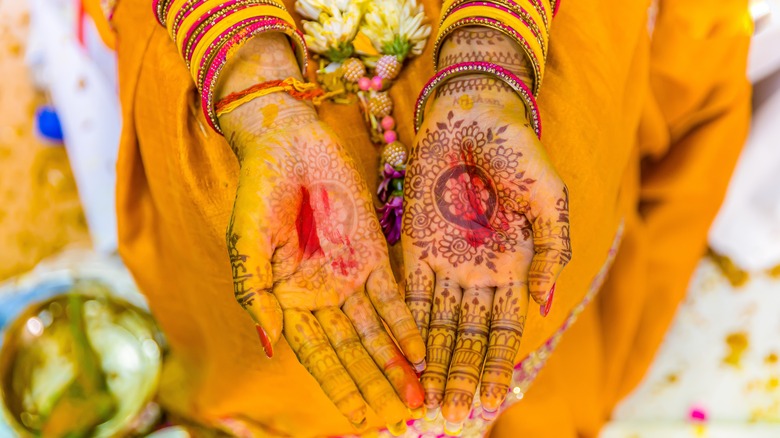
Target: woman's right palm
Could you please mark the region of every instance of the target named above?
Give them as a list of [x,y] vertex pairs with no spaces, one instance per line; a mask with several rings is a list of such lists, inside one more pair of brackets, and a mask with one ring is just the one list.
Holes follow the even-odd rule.
[[354,163],[329,129],[319,121],[311,120],[295,127],[294,133],[282,128],[259,136],[232,136],[230,143],[242,142],[240,179],[227,239],[233,273],[235,297],[256,322],[267,354],[273,355],[273,345],[282,332],[299,359],[339,409],[354,425],[361,426],[365,420],[366,402],[390,424],[401,422],[408,417],[407,408],[416,409],[422,406],[423,392],[413,369],[384,328],[382,320],[386,322],[407,357],[420,369],[424,368],[425,348],[414,321],[399,292],[388,261],[387,249],[368,190]]

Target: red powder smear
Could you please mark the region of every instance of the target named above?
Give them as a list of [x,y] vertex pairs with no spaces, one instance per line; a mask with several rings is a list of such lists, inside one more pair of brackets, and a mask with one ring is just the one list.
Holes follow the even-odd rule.
[[298,236],[299,248],[300,252],[304,258],[310,258],[315,255],[322,255],[323,253],[317,233],[317,228],[310,201],[310,196],[308,191],[305,187],[301,187],[301,194],[302,198],[301,203],[301,207],[296,220],[296,228]]
[[405,358],[401,354],[397,349],[394,357],[390,359],[385,363],[384,370],[393,385],[399,392],[399,394],[409,407],[415,409],[423,405],[425,395],[424,390],[418,379],[416,374]]
[[[329,197],[326,188],[320,188],[319,196],[323,215],[329,220],[332,218],[332,212]],[[340,244],[345,243],[343,236],[332,226],[327,226],[327,223],[323,230],[323,234],[328,241],[335,244]]]
[[[354,258],[350,257],[350,259],[345,261],[343,257],[337,257],[332,263],[332,267],[342,275],[347,276],[350,269],[356,269],[359,267],[358,263]],[[350,248],[350,252],[354,254],[354,250]]]

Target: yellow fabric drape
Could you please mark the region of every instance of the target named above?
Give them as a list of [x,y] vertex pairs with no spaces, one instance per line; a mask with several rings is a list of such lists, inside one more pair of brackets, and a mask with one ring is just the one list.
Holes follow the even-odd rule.
[[106,46],[112,49],[116,49],[116,35],[107,15],[106,14],[111,12],[104,9],[104,2],[106,8],[112,8],[117,0],[82,0],[84,11],[94,22],[99,35]]
[[[545,319],[531,311],[518,360],[545,343],[586,293],[589,284],[602,265],[621,219],[626,221],[626,237],[604,295],[587,309],[568,333],[527,397],[500,417],[495,436],[515,436],[522,430],[561,430],[561,435],[595,433],[610,406],[643,372],[678,300],[702,246],[707,225],[723,194],[728,172],[713,175],[712,164],[731,169],[747,125],[747,89],[743,71],[748,32],[722,23],[735,21],[734,11],[746,9],[744,2],[726,1],[718,23],[702,2],[686,1],[662,14],[652,47],[647,34],[647,2],[565,1],[552,29],[546,79],[538,100],[546,129],[543,141],[570,191],[573,259],[558,282],[552,313]],[[250,319],[233,300],[230,270],[224,239],[234,197],[238,165],[224,138],[210,130],[200,111],[196,90],[166,31],[156,23],[147,0],[121,0],[115,14],[124,128],[118,168],[118,203],[120,250],[169,338],[173,354],[167,370],[162,395],[165,406],[179,413],[209,423],[230,416],[281,434],[307,436],[352,433],[351,426],[340,416],[282,340],[272,361],[264,357]],[[319,112],[357,157],[370,188],[377,185],[378,152],[370,143],[357,106],[322,104]],[[400,139],[408,145],[413,141],[412,110],[417,94],[432,73],[429,43],[427,52],[407,65],[392,91]],[[731,52],[733,63],[711,71],[685,56],[706,49],[714,56]],[[677,14],[683,14],[704,37],[699,46],[686,46],[687,40],[674,32]],[[426,12],[433,22],[438,15],[439,1],[425,0]],[[640,181],[639,159],[649,151],[654,154]],[[398,274],[401,247],[391,249]],[[680,216],[687,217],[686,230],[677,229]],[[368,417],[371,426],[382,426],[377,417]],[[638,210],[640,193],[648,209]],[[687,16],[690,6],[700,15]],[[641,350],[628,352],[634,342]]]

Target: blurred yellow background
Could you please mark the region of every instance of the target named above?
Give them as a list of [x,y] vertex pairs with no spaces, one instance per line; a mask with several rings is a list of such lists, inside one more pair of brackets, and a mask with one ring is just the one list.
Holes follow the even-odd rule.
[[0,98],[0,249],[0,281],[31,269],[40,260],[57,252],[67,245],[89,245],[89,235],[65,149],[62,145],[48,143],[36,136],[33,124],[36,107],[47,102],[46,96],[36,91],[25,63],[25,43],[29,25],[29,17],[25,2],[11,1],[0,1],[0,75],[4,82]]

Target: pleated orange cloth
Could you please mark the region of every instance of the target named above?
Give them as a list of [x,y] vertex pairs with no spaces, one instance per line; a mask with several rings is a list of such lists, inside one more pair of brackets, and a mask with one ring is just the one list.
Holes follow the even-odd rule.
[[[639,380],[650,361],[705,244],[706,230],[719,204],[748,126],[749,86],[743,74],[750,32],[746,0],[723,0],[715,11],[702,0],[664,0],[651,43],[646,2],[564,1],[552,31],[546,78],[539,99],[544,128],[543,142],[570,191],[571,227],[574,258],[558,282],[553,310],[546,319],[531,311],[518,359],[519,373],[527,383],[542,369],[534,386],[496,421],[492,436],[595,436],[613,404]],[[202,115],[194,85],[165,30],[156,23],[148,0],[121,0],[114,13],[124,125],[118,168],[118,207],[121,254],[148,299],[153,312],[169,338],[172,351],[161,391],[162,402],[172,411],[206,424],[240,422],[264,435],[327,436],[354,433],[282,340],[273,359],[266,359],[257,340],[252,321],[233,300],[230,266],[224,240],[236,187],[238,164],[224,139],[210,130]],[[377,187],[378,151],[371,145],[357,106],[326,104],[319,111],[357,158],[370,187]],[[412,110],[417,94],[432,73],[431,43],[424,54],[410,63],[392,89],[400,139],[408,145],[413,141]],[[582,310],[582,304],[597,288],[620,230],[624,230],[622,245],[603,291]],[[425,0],[427,16],[438,17],[439,1]],[[391,249],[396,269],[400,264],[400,248]],[[377,416],[368,416],[371,428],[383,427]]]

